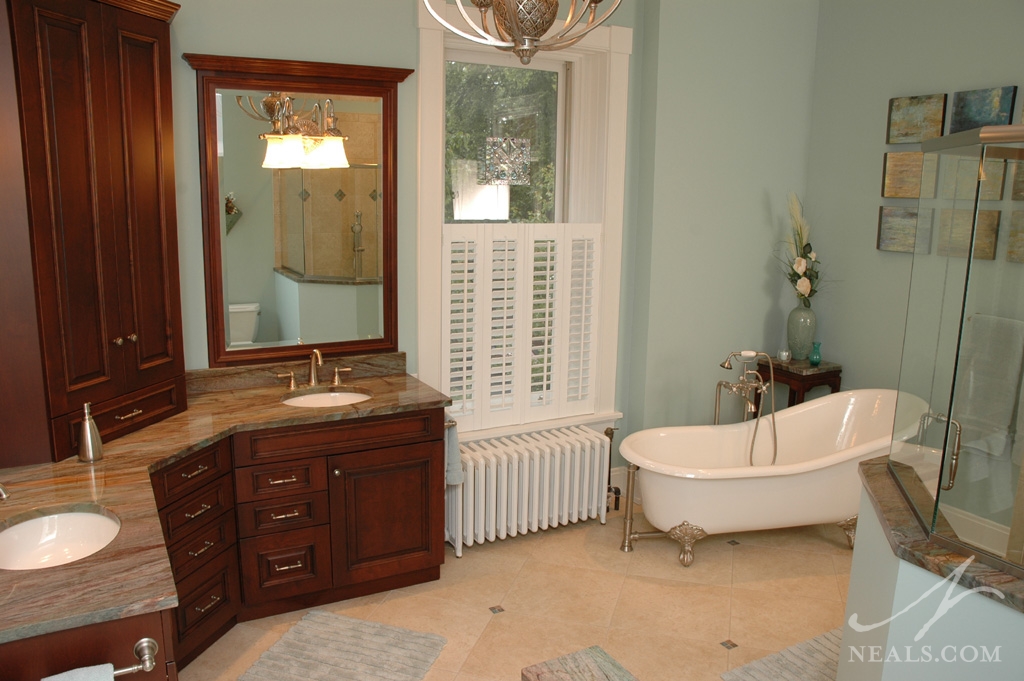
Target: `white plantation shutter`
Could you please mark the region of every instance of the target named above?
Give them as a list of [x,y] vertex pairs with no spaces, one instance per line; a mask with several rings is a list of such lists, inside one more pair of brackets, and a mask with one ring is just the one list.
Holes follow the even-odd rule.
[[459,224],[444,226],[443,250],[445,254],[444,297],[447,307],[442,331],[449,350],[443,372],[448,384],[443,388],[453,399],[452,415],[458,417],[460,430],[467,431],[526,423],[593,412],[594,406],[591,366],[595,348],[600,225]]

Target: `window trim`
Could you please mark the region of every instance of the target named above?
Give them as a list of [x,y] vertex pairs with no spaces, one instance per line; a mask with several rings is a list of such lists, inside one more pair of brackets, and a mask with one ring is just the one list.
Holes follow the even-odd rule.
[[[571,125],[568,145],[573,154],[569,161],[567,179],[570,185],[565,208],[567,222],[601,222],[602,261],[600,283],[598,350],[595,366],[594,415],[527,424],[529,429],[558,426],[562,420],[572,424],[605,422],[622,416],[615,409],[615,396],[624,208],[629,56],[632,48],[632,29],[616,26],[600,26],[574,47],[559,51],[559,57],[573,64]],[[446,48],[466,52],[495,53],[494,48],[475,45],[447,31],[419,4],[419,63],[418,67],[419,141],[417,219],[417,368],[419,380],[436,387],[442,385],[442,254],[444,133],[444,77]],[[472,432],[472,438],[521,432],[526,426]],[[448,19],[456,25],[463,23],[456,7],[448,5]],[[592,144],[592,140],[604,140],[604,145]]]

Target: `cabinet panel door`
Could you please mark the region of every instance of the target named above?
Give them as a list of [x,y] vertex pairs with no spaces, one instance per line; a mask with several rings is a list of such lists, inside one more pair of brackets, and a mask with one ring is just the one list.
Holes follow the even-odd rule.
[[333,456],[329,460],[332,546],[334,553],[334,584],[338,587],[437,566],[443,563],[444,524],[444,493],[443,446],[441,440],[426,443]]
[[98,402],[121,394],[124,385],[122,349],[112,342],[121,337],[116,272],[116,216],[111,202],[110,126],[89,124],[118,114],[110,110],[103,71],[101,4],[60,0],[10,0],[22,110],[22,134],[27,172],[30,217],[47,381],[52,417],[80,409],[84,401]]
[[105,21],[109,104],[123,114],[116,132],[113,193],[115,205],[126,228],[119,246],[119,279],[126,379],[128,391],[169,379],[184,371],[180,322],[180,292],[177,262],[176,217],[174,182],[169,37],[168,23],[112,8],[105,8]]

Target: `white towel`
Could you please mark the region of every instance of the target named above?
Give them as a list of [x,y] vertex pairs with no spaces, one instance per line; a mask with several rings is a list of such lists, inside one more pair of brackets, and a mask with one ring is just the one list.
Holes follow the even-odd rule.
[[960,352],[960,366],[954,417],[960,421],[964,429],[963,440],[969,442],[981,439],[995,432],[1005,433],[1013,426],[1018,393],[1021,385],[1022,363],[1024,359],[1024,322],[982,314],[973,314],[968,319]]
[[[461,463],[461,457],[457,429],[457,425],[446,425],[445,432],[446,464],[446,485],[457,485],[463,483],[464,479],[464,475]],[[455,421],[446,414],[446,421]]]
[[41,681],[113,681],[114,677],[113,673],[114,669],[113,665],[109,663],[95,666],[84,667],[47,677]]

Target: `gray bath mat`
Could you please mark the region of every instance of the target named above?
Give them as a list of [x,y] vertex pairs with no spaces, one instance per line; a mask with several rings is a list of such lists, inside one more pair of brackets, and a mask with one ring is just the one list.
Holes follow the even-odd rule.
[[290,629],[245,672],[239,681],[416,681],[422,679],[440,653],[446,641],[444,637],[347,617],[313,609]]
[[842,629],[838,628],[826,633],[722,674],[723,681],[832,681],[836,679],[842,633]]

